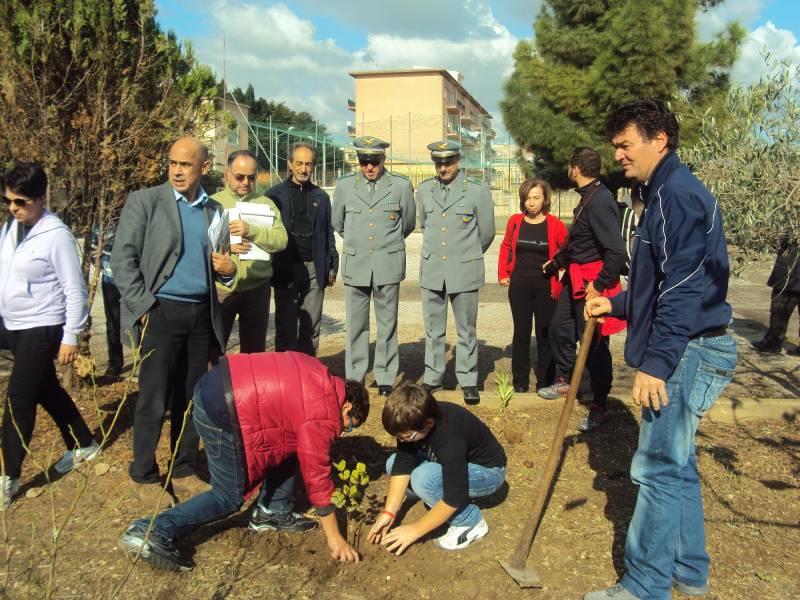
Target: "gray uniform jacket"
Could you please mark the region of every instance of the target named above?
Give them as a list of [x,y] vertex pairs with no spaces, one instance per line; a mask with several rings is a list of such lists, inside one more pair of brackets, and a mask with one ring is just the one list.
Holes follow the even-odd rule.
[[[139,319],[151,309],[156,301],[155,293],[171,275],[178,260],[182,244],[182,231],[179,211],[172,187],[168,182],[161,185],[136,191],[128,196],[117,227],[111,261],[115,282],[121,294],[120,313],[122,344],[130,344],[129,332],[133,335],[134,343],[138,343],[140,332]],[[207,275],[209,286],[212,325],[217,338],[222,346],[223,330],[221,306],[218,302],[209,244],[207,252]],[[210,197],[204,208],[209,225],[216,212],[222,212],[222,206]]]
[[494,210],[491,193],[487,185],[466,179],[464,171],[460,170],[457,176],[449,185],[446,201],[439,178],[435,177],[421,181],[417,192],[420,209],[420,225],[424,232],[420,266],[420,286],[425,289],[455,293],[476,290],[485,283],[484,253],[492,243],[495,233]]
[[374,193],[370,194],[369,185],[360,172],[346,175],[339,179],[334,194],[332,217],[333,228],[343,237],[343,280],[346,285],[358,286],[383,285],[399,283],[405,278],[406,257],[405,250],[405,238],[415,229],[416,209],[411,182],[403,176],[385,171],[376,183]]

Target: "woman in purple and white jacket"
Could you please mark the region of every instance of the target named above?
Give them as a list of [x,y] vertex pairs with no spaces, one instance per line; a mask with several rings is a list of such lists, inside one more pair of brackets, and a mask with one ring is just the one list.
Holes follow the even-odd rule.
[[60,386],[53,361],[56,357],[62,366],[71,363],[77,355],[77,339],[88,318],[87,296],[74,237],[65,224],[45,207],[47,177],[41,166],[35,163],[15,163],[4,173],[0,186],[11,217],[0,229],[0,334],[4,337],[14,357],[14,366],[9,380],[2,427],[2,449],[4,461],[0,492],[2,510],[8,507],[19,488],[22,463],[34,429],[37,404],[45,409],[59,428],[67,450],[54,467],[62,475],[82,461],[92,459],[101,451],[71,397]]

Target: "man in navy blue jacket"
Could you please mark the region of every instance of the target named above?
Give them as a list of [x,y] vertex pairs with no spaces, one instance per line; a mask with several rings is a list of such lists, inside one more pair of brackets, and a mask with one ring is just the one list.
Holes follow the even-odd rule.
[[335,244],[331,218],[331,203],[327,192],[310,182],[316,161],[316,148],[305,142],[296,142],[292,147],[288,162],[291,177],[269,189],[266,194],[277,206],[288,234],[288,243],[285,250],[274,255],[272,283],[275,295],[275,351],[299,351],[315,357],[319,346],[320,327],[325,289],[335,284],[339,259]]
[[695,435],[701,418],[733,377],[736,363],[736,344],[727,329],[733,311],[726,301],[729,272],[727,248],[718,202],[675,154],[679,137],[678,119],[660,102],[644,100],[625,103],[610,115],[606,128],[627,177],[639,183],[644,210],[636,231],[627,292],[612,298],[596,298],[586,302],[585,317],[607,314],[628,319],[625,359],[636,371],[632,393],[635,404],[643,406],[639,444],[631,465],[631,478],[639,487],[635,510],[628,531],[625,552],[626,573],[616,586],[585,595],[585,600],[670,599],[673,585],[684,594],[701,595],[707,591],[709,557],[705,550],[703,506],[695,454]]

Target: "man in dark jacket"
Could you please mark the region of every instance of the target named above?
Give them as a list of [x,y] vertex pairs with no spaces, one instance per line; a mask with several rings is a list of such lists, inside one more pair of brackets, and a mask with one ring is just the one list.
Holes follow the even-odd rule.
[[[616,294],[620,289],[619,276],[625,260],[625,250],[618,223],[618,207],[612,194],[599,180],[601,161],[599,154],[591,148],[579,147],[574,150],[570,158],[569,176],[575,183],[581,199],[575,210],[570,233],[564,246],[546,266],[551,275],[559,269],[567,269],[563,279],[564,286],[556,307],[550,327],[550,341],[559,375],[553,384],[538,391],[540,397],[550,399],[566,396],[576,358],[576,343],[580,339],[584,327],[583,312],[584,301],[598,296]],[[598,427],[605,418],[607,410],[607,398],[612,386],[612,359],[609,347],[609,337],[598,330],[585,363],[590,374],[593,399],[588,416],[582,420],[578,427],[581,431],[588,432]]]
[[586,301],[585,317],[609,314],[628,319],[628,333],[625,346],[625,361],[636,370],[632,393],[634,402],[642,407],[639,444],[631,465],[631,480],[639,486],[635,510],[627,534],[625,549],[625,575],[617,585],[585,595],[585,600],[619,599],[669,600],[672,586],[685,595],[700,596],[707,592],[709,558],[704,547],[704,520],[699,476],[695,454],[695,435],[701,418],[733,377],[736,361],[736,344],[726,329],[733,313],[726,299],[730,271],[720,209],[714,197],[678,158],[679,123],[662,102],[643,100],[624,104],[610,115],[607,130],[627,178],[639,181],[644,211],[637,227],[627,291],[610,299],[599,297]]
[[[772,271],[767,282],[768,286],[772,287],[769,327],[763,338],[751,344],[760,352],[777,354],[781,352],[791,315],[796,309],[800,315],[800,255],[796,246],[791,246],[785,241],[777,257]],[[786,352],[792,355],[800,355],[800,345]]]
[[294,486],[299,468],[310,503],[314,506],[334,560],[358,562],[359,556],[339,532],[332,497],[335,488],[331,478],[330,444],[341,434],[363,424],[369,414],[369,394],[362,384],[336,377],[317,359],[298,352],[240,354],[223,357],[219,364],[201,378],[195,390],[193,419],[205,443],[212,489],[157,515],[156,519],[142,518],[132,523],[118,543],[122,549],[159,569],[189,571],[195,562],[180,549],[178,542],[202,525],[224,518],[238,511],[246,499],[260,488],[259,496],[253,507],[248,528],[254,531],[307,532],[317,528],[317,521],[293,512]]
[[292,147],[288,163],[293,176],[270,188],[266,194],[278,207],[288,234],[288,243],[286,250],[274,256],[272,283],[275,293],[276,351],[300,351],[315,357],[319,344],[319,334],[325,288],[335,284],[339,261],[331,220],[331,203],[328,194],[310,181],[316,159],[316,148],[304,142],[297,142]]

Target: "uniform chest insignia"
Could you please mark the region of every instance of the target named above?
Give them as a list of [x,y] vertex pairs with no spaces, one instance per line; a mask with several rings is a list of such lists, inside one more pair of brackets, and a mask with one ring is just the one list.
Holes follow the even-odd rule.
[[392,212],[389,216],[389,220],[395,221],[397,218],[396,213]]

